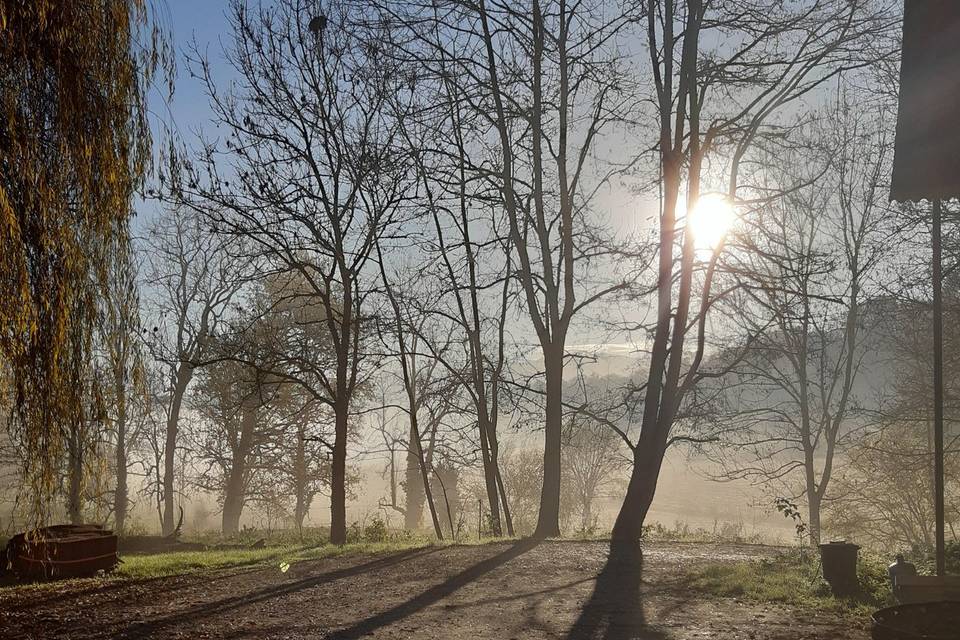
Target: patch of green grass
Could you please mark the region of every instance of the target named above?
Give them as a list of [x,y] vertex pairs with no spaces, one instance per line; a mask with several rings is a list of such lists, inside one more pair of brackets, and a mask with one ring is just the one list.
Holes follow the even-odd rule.
[[178,552],[150,555],[135,555],[123,557],[123,562],[115,573],[117,577],[138,579],[160,577],[235,567],[281,565],[293,565],[297,562],[347,555],[373,555],[412,549],[428,546],[421,540],[370,542],[352,543],[340,546],[327,544],[321,545],[288,545],[251,549],[239,549]]
[[0,588],[0,597],[13,594],[19,595],[87,586],[96,586],[132,580],[142,580],[234,568],[275,566],[279,572],[294,565],[298,562],[347,555],[376,555],[426,547],[430,545],[420,538],[401,541],[369,542],[352,543],[341,546],[328,544],[318,545],[284,545],[253,549],[237,549],[194,551],[122,556],[122,562],[114,572],[100,577],[12,585]]
[[890,603],[891,596],[882,562],[868,555],[860,559],[859,574],[861,593],[854,597],[842,598],[834,597],[823,580],[817,562],[800,558],[794,554],[784,554],[773,558],[756,561],[726,562],[697,566],[689,569],[686,577],[689,588],[714,596],[735,598],[764,603],[779,603],[811,610],[863,614]]

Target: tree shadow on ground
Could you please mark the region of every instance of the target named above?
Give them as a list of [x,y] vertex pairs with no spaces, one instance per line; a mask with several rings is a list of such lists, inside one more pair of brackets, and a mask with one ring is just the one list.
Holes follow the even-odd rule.
[[607,562],[597,578],[595,589],[567,636],[567,640],[594,640],[602,638],[609,640],[666,640],[667,635],[647,624],[643,605],[642,582],[643,557],[641,548],[635,544],[612,544]]
[[211,617],[252,604],[281,597],[326,583],[370,572],[375,572],[400,563],[435,552],[437,548],[421,548],[407,550],[377,558],[368,562],[289,582],[203,604],[146,622],[134,624],[117,637],[124,638],[137,638],[151,636],[173,626],[186,627]]
[[527,538],[514,544],[504,551],[471,566],[457,574],[400,604],[380,613],[360,621],[348,627],[330,634],[330,639],[345,640],[363,637],[382,627],[392,624],[418,612],[447,597],[459,589],[475,581],[494,570],[537,546],[539,539]]

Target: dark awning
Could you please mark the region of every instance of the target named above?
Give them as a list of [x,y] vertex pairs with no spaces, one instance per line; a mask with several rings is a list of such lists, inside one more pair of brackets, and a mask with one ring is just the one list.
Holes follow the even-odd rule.
[[941,200],[960,197],[960,0],[906,0],[905,4],[899,109],[898,113],[891,199],[900,201]]

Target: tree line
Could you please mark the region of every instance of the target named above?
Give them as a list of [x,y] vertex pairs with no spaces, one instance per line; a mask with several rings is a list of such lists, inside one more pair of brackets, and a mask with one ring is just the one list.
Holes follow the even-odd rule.
[[[218,495],[224,533],[237,532],[244,506],[254,501],[288,511],[301,529],[316,495],[330,497],[330,542],[347,540],[347,500],[359,480],[351,461],[359,452],[381,449],[388,459],[388,508],[403,514],[406,527],[419,528],[424,510],[436,537],[454,536],[458,473],[475,469],[492,536],[516,534],[522,483],[537,487],[535,537],[558,536],[573,498],[587,529],[598,489],[621,477],[623,500],[611,534],[620,543],[641,538],[668,449],[680,445],[718,464],[718,475],[753,479],[777,495],[804,502],[810,540],[819,542],[825,514],[838,530],[851,524],[852,505],[866,505],[890,524],[925,506],[924,390],[910,386],[924,379],[924,211],[888,203],[900,17],[898,3],[839,0],[634,1],[430,2],[279,0],[269,4],[230,0],[221,52],[229,73],[212,63],[204,45],[188,46],[182,59],[209,99],[211,133],[188,139],[166,135],[143,195],[156,211],[138,232],[93,230],[104,256],[66,279],[87,293],[76,315],[49,326],[5,313],[4,374],[8,381],[9,449],[22,457],[20,484],[45,502],[62,496],[71,520],[85,519],[84,506],[100,502],[121,531],[132,499],[128,472],[134,468],[166,535],[176,528],[178,495],[195,490]],[[39,309],[66,308],[47,287],[56,269],[29,260],[50,243],[18,232],[4,244],[24,248],[8,282],[28,282]],[[895,504],[870,486],[891,449],[904,456],[888,473],[917,468],[917,493]],[[589,367],[599,354],[578,344],[585,335],[594,343],[628,343],[635,364],[601,379]],[[24,152],[15,157],[66,182],[56,196],[101,214],[108,204],[75,200],[68,166]],[[2,178],[7,210],[23,216],[32,206],[18,162],[7,162]],[[735,224],[714,238],[691,219],[698,204],[713,200],[735,212]],[[537,459],[505,468],[505,430],[543,437]],[[39,369],[24,345],[50,339],[71,367]],[[35,77],[10,87],[8,109],[25,119]],[[128,47],[98,53],[143,73],[152,68]],[[128,162],[124,200],[126,213],[148,167]],[[125,141],[140,143],[142,110],[121,119]],[[66,408],[38,380],[79,394]],[[33,141],[41,124],[28,123],[4,136]],[[903,543],[923,541],[922,515]],[[45,220],[43,233],[80,233]],[[120,2],[133,25],[140,4]]]

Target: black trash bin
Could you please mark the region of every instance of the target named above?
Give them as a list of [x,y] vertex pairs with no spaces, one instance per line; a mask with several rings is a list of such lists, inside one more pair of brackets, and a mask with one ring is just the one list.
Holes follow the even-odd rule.
[[859,546],[845,541],[833,541],[829,543],[819,545],[821,556],[823,577],[830,586],[833,593],[838,596],[846,596],[858,593],[859,587],[857,572],[857,566]]

